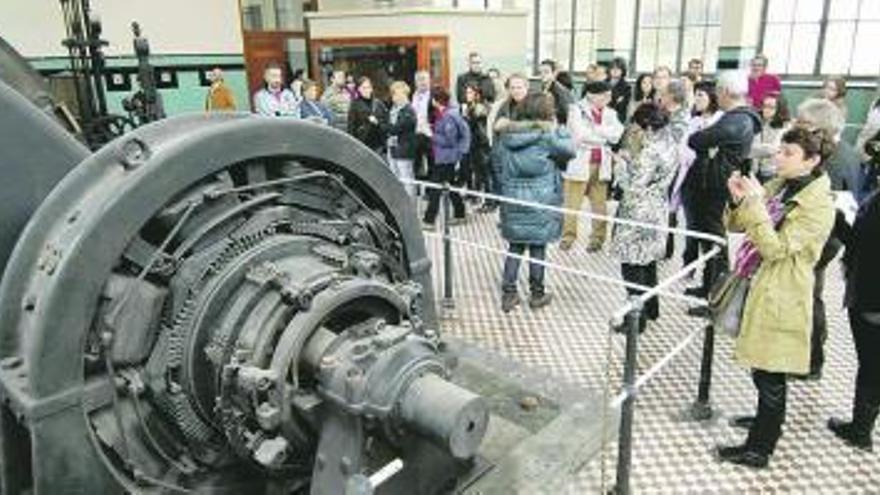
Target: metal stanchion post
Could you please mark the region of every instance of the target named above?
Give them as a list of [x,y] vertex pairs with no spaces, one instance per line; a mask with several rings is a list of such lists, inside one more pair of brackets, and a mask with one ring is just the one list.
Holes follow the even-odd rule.
[[618,459],[616,475],[616,485],[610,492],[615,495],[631,495],[630,477],[632,462],[632,435],[636,389],[634,385],[636,369],[638,337],[642,311],[642,304],[638,303],[625,317],[624,322],[626,333],[626,346],[623,383],[623,388],[628,393],[622,405],[618,445]]
[[442,193],[443,229],[444,276],[444,296],[442,302],[443,309],[454,309],[455,305],[453,294],[453,274],[452,247],[450,237],[450,185],[446,181],[443,186]]
[[690,415],[692,419],[699,421],[703,421],[711,419],[713,415],[713,411],[710,400],[710,393],[714,348],[714,326],[711,324],[707,324],[705,330],[702,359],[700,371],[700,376],[697,399],[690,409]]

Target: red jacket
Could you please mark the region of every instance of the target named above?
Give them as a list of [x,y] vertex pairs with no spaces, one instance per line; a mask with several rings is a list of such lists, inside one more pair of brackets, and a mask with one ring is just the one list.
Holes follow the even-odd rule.
[[781,93],[781,82],[778,76],[766,73],[756,79],[749,78],[749,96],[753,107],[760,110],[765,96],[771,93]]

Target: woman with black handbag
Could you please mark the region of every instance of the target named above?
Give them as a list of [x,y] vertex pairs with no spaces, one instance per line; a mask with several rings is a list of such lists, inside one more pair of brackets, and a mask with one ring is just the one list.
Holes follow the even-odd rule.
[[814,276],[813,270],[834,223],[834,209],[829,180],[822,163],[833,153],[834,140],[825,130],[796,127],[783,135],[779,151],[775,155],[778,176],[763,187],[757,179],[736,173],[727,181],[732,203],[728,216],[729,227],[746,233],[745,245],[738,251],[735,275],[749,277],[750,287],[743,306],[739,332],[735,345],[735,361],[752,370],[752,378],[758,392],[757,416],[736,419],[736,425],[750,428],[745,444],[718,448],[717,453],[720,461],[758,468],[766,467],[780,437],[785,416],[788,374],[804,374],[809,370]]

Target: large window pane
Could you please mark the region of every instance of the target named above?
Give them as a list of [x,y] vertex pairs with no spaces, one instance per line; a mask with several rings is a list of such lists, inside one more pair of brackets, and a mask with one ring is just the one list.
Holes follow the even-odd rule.
[[596,15],[598,14],[597,9],[596,0],[577,0],[577,12],[576,29],[596,29]]
[[706,27],[685,27],[682,42],[682,58],[679,62],[678,71],[686,70],[688,61],[693,58],[698,58],[702,59],[704,56],[703,50]]
[[540,42],[539,46],[540,52],[540,59],[538,62],[541,60],[550,58],[551,59],[555,58],[555,40],[556,42],[555,34],[551,32],[544,32],[540,37]]
[[721,20],[721,6],[722,0],[709,0],[709,5],[707,17],[707,21],[710,23],[716,23],[720,24]]
[[704,70],[707,72],[714,72],[717,66],[718,54],[720,43],[720,26],[711,26],[706,30],[705,49],[703,54]]
[[767,17],[767,22],[789,22],[793,19],[793,15],[795,10],[795,0],[765,0],[768,2]]
[[876,0],[863,0],[861,4],[860,15],[861,20],[880,20],[880,1]]
[[638,46],[636,52],[636,67],[638,72],[645,72],[653,70],[657,49],[657,30],[653,29],[639,29]]
[[682,4],[681,0],[661,0],[660,17],[661,22],[664,27],[674,27],[679,25],[681,20],[681,10]]
[[642,0],[639,15],[639,26],[646,27],[658,26],[660,23],[660,19],[659,0]]
[[572,31],[561,31],[556,33],[555,48],[555,54],[554,59],[561,68],[566,70],[570,70],[570,63],[571,43]]
[[794,18],[796,22],[817,22],[821,20],[823,14],[824,0],[798,0],[796,5]]
[[555,29],[555,14],[556,0],[540,0],[540,29],[542,33],[546,31],[551,31]]
[[878,56],[878,47],[880,47],[880,22],[859,22],[853,49],[851,75],[866,76],[874,77],[880,74],[880,56]]
[[764,35],[763,52],[768,57],[769,63],[768,71],[776,73],[784,73],[788,64],[788,57],[791,28],[791,24],[768,24],[765,28]]
[[665,65],[669,67],[673,70],[677,65],[678,33],[677,29],[664,29],[659,31],[657,52],[656,65]]
[[826,33],[821,71],[824,74],[845,74],[848,70],[853,47],[852,44],[855,32],[856,22],[829,22]]
[[595,60],[596,56],[595,50],[595,31],[580,31],[575,33],[575,65],[572,70],[579,71],[584,71],[587,65]]
[[572,0],[556,0],[556,8],[555,15],[556,29],[570,29],[572,22]]
[[829,15],[829,19],[834,20],[853,20],[857,18],[858,14],[860,0],[831,0]]
[[788,68],[787,72],[793,74],[808,74],[813,72],[814,67],[819,34],[819,24],[796,24],[793,29],[790,42],[792,46],[788,63]]
[[707,22],[706,13],[707,15],[708,0],[688,0],[686,6],[685,24],[704,24]]

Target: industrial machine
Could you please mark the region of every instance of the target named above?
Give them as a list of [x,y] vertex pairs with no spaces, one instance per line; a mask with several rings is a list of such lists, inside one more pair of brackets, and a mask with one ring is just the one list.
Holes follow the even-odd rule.
[[182,116],[151,123],[119,137],[92,154],[16,91],[0,82],[0,200],[4,205],[0,235],[0,473],[2,493],[160,493],[349,494],[530,493],[570,474],[599,447],[598,400],[563,387],[557,380],[526,373],[506,361],[441,337],[432,290],[430,264],[410,198],[378,156],[342,132],[312,123],[239,114]]

